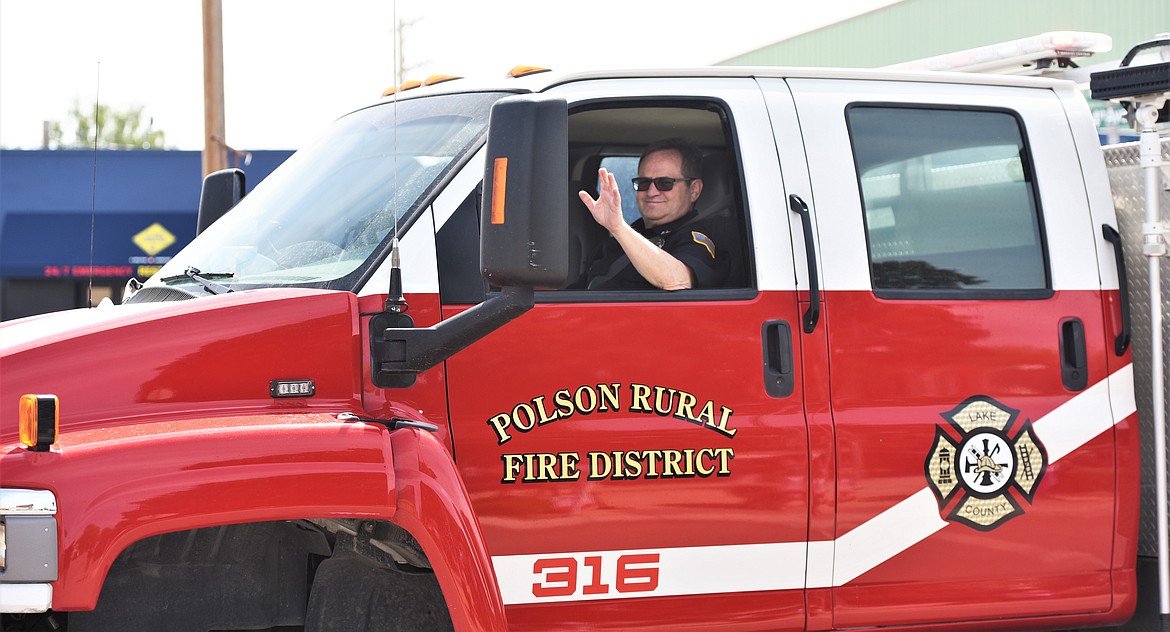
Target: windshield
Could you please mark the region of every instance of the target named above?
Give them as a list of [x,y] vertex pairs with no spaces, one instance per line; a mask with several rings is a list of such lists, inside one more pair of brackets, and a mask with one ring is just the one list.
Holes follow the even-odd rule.
[[199,287],[198,274],[230,289],[290,285],[354,291],[362,276],[383,258],[397,225],[400,237],[416,211],[428,202],[440,181],[483,141],[491,104],[504,95],[496,92],[419,98],[377,105],[341,118],[314,144],[294,154],[232,209],[166,264],[149,283]]

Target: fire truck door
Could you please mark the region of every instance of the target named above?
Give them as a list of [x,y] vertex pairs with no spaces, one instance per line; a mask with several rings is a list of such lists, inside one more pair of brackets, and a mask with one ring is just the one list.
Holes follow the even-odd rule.
[[[570,122],[570,139],[608,119],[664,125],[663,135],[709,117],[730,136],[711,149],[726,150],[741,221],[750,221],[756,248],[743,251],[755,275],[737,287],[702,290],[566,290],[539,292],[534,309],[446,361],[454,453],[487,540],[510,622],[515,628],[660,629],[678,626],[719,627],[736,621],[737,629],[803,629],[808,479],[807,445],[798,357],[800,343],[787,221],[774,146],[766,135],[735,132],[768,125],[760,93],[751,81],[700,82],[687,90],[701,96],[681,102],[647,92],[608,106],[595,96],[629,90],[627,81],[595,87],[586,126]],[[656,108],[652,114],[621,111],[630,108]],[[758,189],[742,191],[744,181],[762,183]],[[443,227],[439,237],[440,270],[444,253]],[[622,152],[636,161],[640,147]],[[627,178],[622,196],[634,196]]]
[[1110,608],[1114,502],[1114,442],[1106,387],[1106,336],[1094,256],[1095,240],[1083,188],[1069,182],[1059,163],[1077,154],[1052,91],[1001,87],[789,79],[807,155],[823,292],[832,416],[836,445],[836,530],[830,547],[833,626],[842,628],[1102,611]]

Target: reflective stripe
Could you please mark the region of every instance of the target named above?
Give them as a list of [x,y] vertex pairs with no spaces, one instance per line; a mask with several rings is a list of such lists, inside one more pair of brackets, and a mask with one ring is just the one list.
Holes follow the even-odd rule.
[[844,585],[866,572],[874,568],[947,526],[947,522],[940,517],[937,503],[929,487],[923,489],[840,537],[835,541],[832,583],[827,585],[809,585],[813,588]]
[[[1118,422],[1136,412],[1136,403],[1131,389],[1124,386],[1133,384],[1133,367],[1131,363],[1120,369],[1107,379],[1097,383],[1034,423],[1034,427],[1038,437],[1047,450],[1050,462],[1054,463],[1086,443]],[[1093,408],[1107,409],[1111,406],[1114,412],[1112,420],[1092,413]],[[1128,397],[1123,393],[1129,391]]]

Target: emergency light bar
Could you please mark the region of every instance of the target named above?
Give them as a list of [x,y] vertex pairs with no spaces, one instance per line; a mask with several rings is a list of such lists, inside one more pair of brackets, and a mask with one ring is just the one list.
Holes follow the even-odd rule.
[[1112,47],[1112,37],[1101,33],[1068,31],[1046,32],[1039,35],[887,66],[884,69],[997,73],[1044,70],[1052,66],[1055,60],[1060,67],[1071,65],[1071,59],[1109,51]]

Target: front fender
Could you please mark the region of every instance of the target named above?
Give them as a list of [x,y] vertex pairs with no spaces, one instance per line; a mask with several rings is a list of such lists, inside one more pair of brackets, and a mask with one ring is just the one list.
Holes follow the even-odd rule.
[[12,447],[0,456],[4,486],[51,490],[58,499],[59,543],[59,574],[54,586],[54,610],[88,610],[94,608],[112,561],[130,544],[154,535],[217,525],[287,519],[366,517],[391,520],[397,501],[394,464],[384,427],[340,422],[328,414],[294,414],[160,422],[63,434],[54,451],[38,453]]
[[491,559],[465,487],[447,450],[430,434],[414,430],[402,430],[390,435],[394,455],[397,507],[394,522],[413,534],[428,556],[440,585],[456,630],[465,631],[501,631],[507,628],[506,618]]

